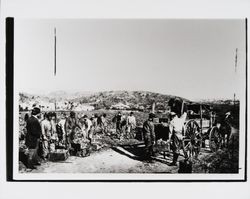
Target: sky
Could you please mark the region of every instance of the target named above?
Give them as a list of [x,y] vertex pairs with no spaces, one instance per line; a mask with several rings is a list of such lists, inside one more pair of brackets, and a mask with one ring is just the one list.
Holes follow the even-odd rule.
[[[20,91],[31,93],[42,94],[60,90],[69,92],[123,90],[136,91],[140,90],[180,96],[191,100],[196,99],[219,99],[223,98],[232,99],[234,94],[239,97],[244,83],[245,65],[245,21],[237,19],[228,20],[188,19],[99,19],[15,19],[14,42],[14,49],[15,87]],[[54,77],[54,30],[55,26],[57,31],[57,75]],[[235,73],[235,53],[237,47],[238,49],[237,69]]]

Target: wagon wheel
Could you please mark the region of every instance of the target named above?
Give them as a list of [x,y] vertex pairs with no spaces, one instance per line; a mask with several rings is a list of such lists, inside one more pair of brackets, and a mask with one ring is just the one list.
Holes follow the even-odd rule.
[[193,120],[189,120],[185,126],[184,137],[184,149],[186,152],[189,158],[193,156],[197,157],[200,151],[202,140],[200,129],[200,128],[197,122]]
[[209,139],[209,146],[211,151],[214,152],[218,150],[221,146],[221,140],[222,142],[221,135],[219,129],[215,126],[210,130]]

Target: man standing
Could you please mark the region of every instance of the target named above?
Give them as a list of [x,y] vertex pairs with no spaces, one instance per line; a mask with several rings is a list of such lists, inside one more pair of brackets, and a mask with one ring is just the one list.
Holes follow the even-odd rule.
[[42,134],[42,156],[45,161],[47,157],[50,149],[49,145],[51,144],[49,143],[52,135],[52,129],[51,120],[52,116],[50,112],[49,113],[45,113],[44,116],[45,117],[43,121],[41,122]]
[[175,112],[171,112],[170,119],[171,119],[169,127],[170,133],[170,141],[172,144],[173,156],[173,160],[171,164],[171,166],[176,166],[177,164],[178,157],[180,153],[180,149],[182,149],[185,156],[185,158],[187,158],[187,154],[184,147],[183,138],[183,133],[182,135],[184,128],[183,130],[185,119],[186,121],[187,114],[185,111],[182,116],[179,118]]
[[38,160],[38,156],[37,152],[39,144],[39,140],[42,134],[41,126],[39,122],[40,115],[40,111],[41,112],[39,108],[35,107],[32,111],[31,113],[31,117],[28,118],[27,123],[27,127],[26,125],[27,130],[26,141],[26,146],[27,146],[29,151],[28,154],[28,168],[34,169],[37,168],[33,165],[40,165],[40,163]]
[[134,132],[134,130],[136,126],[136,120],[133,112],[130,112],[130,114],[127,118],[127,128],[126,126],[128,135],[130,138],[134,138],[135,137]]
[[71,110],[70,115],[66,120],[65,124],[66,138],[66,148],[70,148],[71,146],[71,137],[74,137],[75,132],[75,128],[78,127],[81,129],[81,128],[78,123],[77,121],[75,112],[72,111]]
[[102,133],[106,134],[108,129],[107,130],[108,124],[107,123],[106,114],[104,114],[106,113],[102,114],[100,118],[101,124],[100,125]]
[[92,125],[94,128],[95,130],[97,128],[98,124],[98,114],[94,114],[91,118]]
[[122,129],[122,124],[121,126],[122,120],[122,115],[120,111],[119,111],[117,115],[116,114],[112,121],[115,123],[116,127],[116,132],[118,136],[120,136]]
[[156,116],[152,113],[150,113],[149,116],[148,120],[145,121],[143,125],[143,134],[145,145],[145,158],[147,159],[151,159],[151,157],[153,154],[153,147],[155,143],[155,133],[154,129],[153,118]]
[[59,122],[58,121],[57,128],[57,132],[60,132],[58,136],[59,138],[59,140],[64,146],[66,142],[66,133],[65,128],[66,118],[66,114],[64,113],[62,113],[62,115]]
[[56,150],[56,146],[58,141],[57,128],[56,129],[57,121],[57,114],[54,112],[52,112],[51,115],[51,121],[52,133],[50,141],[50,152],[54,152]]
[[87,115],[84,115],[83,118],[84,120],[85,130],[88,140],[89,138],[90,143],[92,142],[94,131],[92,127],[92,123],[90,119],[89,119]]

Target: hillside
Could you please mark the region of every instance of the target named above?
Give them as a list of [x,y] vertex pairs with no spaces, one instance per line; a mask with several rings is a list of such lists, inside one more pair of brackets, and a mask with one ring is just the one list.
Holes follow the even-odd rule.
[[[152,104],[155,102],[156,104],[156,109],[161,110],[165,110],[167,107],[167,103],[169,99],[178,96],[166,95],[152,92],[144,91],[109,91],[90,93],[91,92],[86,92],[68,93],[64,91],[59,91],[51,93],[47,95],[35,95],[24,93],[20,93],[20,98],[19,100],[20,104],[30,104],[34,103],[39,104],[39,102],[56,103],[54,102],[61,103],[70,103],[75,105],[82,104],[87,104],[95,107],[95,109],[106,109],[115,108],[113,107],[118,104],[129,108],[130,109],[136,109],[140,110],[151,109]],[[189,101],[183,98],[182,99]]]

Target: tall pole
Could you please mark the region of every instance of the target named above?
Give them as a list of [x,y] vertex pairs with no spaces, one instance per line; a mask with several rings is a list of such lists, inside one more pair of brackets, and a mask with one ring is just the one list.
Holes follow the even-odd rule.
[[236,98],[236,94],[234,92],[234,101],[233,102],[235,107]]
[[153,102],[152,107],[152,113],[155,113],[155,102]]
[[56,76],[56,28],[54,28],[54,76]]
[[[236,48],[235,57],[235,76],[237,72],[237,61],[238,57],[237,52],[238,54],[238,48]],[[234,102],[234,106],[235,108],[236,94],[237,93],[234,93],[234,99],[233,104]]]
[[238,48],[236,48],[235,61],[235,74],[237,71],[237,61],[238,57],[237,52],[238,54]]
[[202,130],[203,122],[202,124],[203,118],[203,114],[202,110],[203,112],[202,106],[200,103],[200,124],[201,136],[202,134]]

